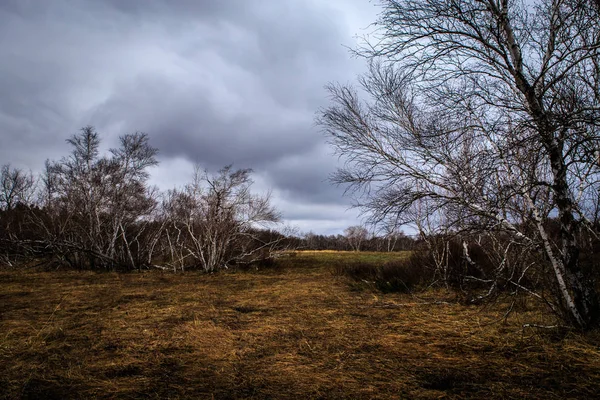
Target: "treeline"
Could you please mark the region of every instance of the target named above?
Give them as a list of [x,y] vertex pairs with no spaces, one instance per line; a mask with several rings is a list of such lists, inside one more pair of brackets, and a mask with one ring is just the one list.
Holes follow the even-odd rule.
[[110,150],[107,155],[100,155],[101,138],[92,126],[88,126],[67,140],[72,152],[59,160],[48,160],[42,173],[37,176],[6,164],[0,171],[0,264],[12,266],[29,265],[65,266],[76,269],[129,270],[144,268],[159,268],[177,270],[202,269],[208,272],[264,260],[285,249],[330,250],[397,251],[414,249],[415,240],[399,231],[391,231],[382,236],[372,235],[362,226],[349,227],[342,235],[329,235],[281,233],[280,214],[271,206],[269,197],[252,193],[251,170],[225,167],[213,175],[196,167],[191,181],[183,187],[162,192],[148,183],[150,168],[157,165],[157,149],[151,146],[146,134],[136,133],[120,136],[119,147]]
[[128,270],[151,267],[181,270],[196,268],[211,271],[267,258],[290,244],[285,235],[272,230],[280,219],[279,213],[271,206],[269,197],[252,193],[251,170],[226,167],[214,175],[196,168],[192,181],[183,187],[163,192],[148,184],[149,168],[157,165],[157,149],[150,145],[146,134],[136,133],[120,136],[120,145],[105,155],[99,154],[100,137],[93,127],[88,126],[66,141],[71,145],[71,153],[59,160],[46,162],[44,170],[38,177],[6,164],[0,172],[0,263],[7,265],[45,264],[83,269]]
[[366,234],[362,237],[358,237],[349,233],[349,229],[363,229],[367,232],[365,228],[361,227],[351,227],[346,230],[344,235],[340,234],[336,235],[326,235],[310,233],[304,234],[301,238],[297,238],[295,243],[298,249],[314,250],[355,251],[389,252],[413,250],[418,247],[419,240],[407,235],[400,231],[384,235],[372,235]]

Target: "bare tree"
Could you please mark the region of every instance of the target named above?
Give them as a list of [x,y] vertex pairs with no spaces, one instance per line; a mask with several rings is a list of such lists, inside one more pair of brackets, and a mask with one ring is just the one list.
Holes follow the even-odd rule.
[[[335,85],[328,86],[334,105],[322,111],[319,120],[337,151],[348,161],[335,179],[360,190],[357,204],[371,211],[373,221],[378,222],[393,214],[411,224],[426,215],[439,215],[436,225],[466,233],[482,232],[509,235],[513,247],[529,248],[544,256],[547,274],[553,277],[555,308],[567,322],[584,329],[592,328],[600,322],[599,303],[593,280],[578,261],[585,244],[583,234],[597,236],[598,186],[600,155],[600,37],[599,10],[594,2],[550,0],[523,2],[504,0],[383,0],[373,44],[368,43],[357,52],[370,60],[370,71],[359,82],[371,101],[362,101],[354,88]],[[548,222],[554,215],[560,224],[555,235],[548,231]]]
[[361,226],[350,226],[344,230],[344,234],[352,250],[356,251],[360,251],[362,243],[367,240],[369,232],[365,227]]
[[282,240],[282,235],[266,239],[257,228],[266,226],[279,221],[279,215],[270,204],[269,196],[262,196],[251,193],[252,182],[250,175],[252,171],[248,169],[233,170],[231,166],[227,166],[214,175],[196,168],[193,181],[181,191],[172,191],[164,205],[171,220],[166,233],[173,262],[182,269],[186,264],[186,259],[191,265],[198,264],[207,272],[221,269],[240,262],[251,262],[269,255],[275,244]]
[[36,180],[31,172],[26,172],[18,168],[11,167],[10,164],[4,164],[0,170],[0,210],[5,210],[9,211],[15,208],[16,204],[31,205],[36,189]]
[[0,168],[0,264],[14,265],[15,261],[23,260],[26,256],[31,254],[30,249],[24,246],[20,238],[29,235],[28,228],[25,217],[35,200],[36,180],[31,172],[26,172],[21,169],[11,167],[8,163]]
[[149,145],[147,135],[140,133],[128,134],[121,137],[120,147],[111,151],[113,157],[101,157],[99,153],[100,137],[93,127],[87,126],[67,141],[73,148],[71,155],[56,162],[48,162],[44,179],[45,187],[43,198],[45,213],[37,218],[41,231],[45,232],[45,241],[54,249],[54,253],[69,263],[80,268],[85,264],[92,268],[100,267],[109,268],[122,267],[135,268],[138,263],[147,263],[149,249],[140,242],[140,235],[145,234],[146,228],[151,221],[148,217],[157,205],[153,189],[147,187],[148,168],[157,164],[155,157],[157,150]]
[[[403,230],[401,229],[402,225],[394,215],[390,215],[382,221],[376,227],[385,245],[385,251],[390,252],[394,251],[399,244],[401,249],[406,250],[406,242],[412,240],[407,237]],[[379,251],[384,248],[383,245]]]

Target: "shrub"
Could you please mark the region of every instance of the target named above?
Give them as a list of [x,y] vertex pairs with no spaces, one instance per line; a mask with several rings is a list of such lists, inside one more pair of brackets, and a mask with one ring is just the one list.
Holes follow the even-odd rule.
[[244,271],[264,269],[275,269],[280,267],[280,265],[275,258],[271,257],[267,257],[263,258],[260,258],[256,260],[249,262],[240,262],[235,265],[236,269]]
[[363,262],[337,263],[333,265],[333,272],[335,275],[348,277],[352,279],[356,282],[362,282],[372,286],[374,288],[385,293],[395,292],[408,293],[418,290],[433,280],[433,270],[422,263],[422,255],[414,252],[409,258],[400,260],[389,261],[383,264],[379,264]]

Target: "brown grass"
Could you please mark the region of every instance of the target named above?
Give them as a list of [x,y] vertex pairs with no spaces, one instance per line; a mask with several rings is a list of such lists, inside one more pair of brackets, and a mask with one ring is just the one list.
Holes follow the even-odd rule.
[[279,262],[279,268],[207,275],[196,273],[175,274],[158,272],[123,274],[80,272],[0,272],[0,395],[4,398],[56,399],[71,398],[172,398],[286,398],[290,399],[325,398],[537,398],[541,399],[594,398],[600,393],[600,341],[597,335],[522,328],[524,322],[547,323],[533,305],[503,323],[504,306],[499,305],[482,309],[453,302],[454,294],[433,290],[420,295],[384,294],[369,290],[357,290],[348,279],[333,275],[327,266],[333,259],[356,258],[354,253],[302,253]]

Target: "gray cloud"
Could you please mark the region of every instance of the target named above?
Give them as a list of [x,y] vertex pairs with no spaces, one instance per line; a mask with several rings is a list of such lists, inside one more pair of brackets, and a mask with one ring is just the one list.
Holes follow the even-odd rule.
[[271,189],[286,218],[306,228],[315,222],[315,231],[338,232],[357,219],[355,213],[345,213],[349,201],[341,197],[342,189],[330,186],[326,178],[337,166],[337,159],[330,155],[320,131],[314,125],[314,113],[328,101],[322,86],[330,81],[351,81],[363,68],[361,61],[352,59],[343,45],[354,45],[353,35],[373,21],[376,9],[366,1],[264,0],[248,1],[86,0],[27,1],[5,0],[0,3],[0,51],[4,58],[0,66],[0,161],[39,170],[45,158],[57,158],[69,151],[64,140],[84,125],[93,124],[104,138],[106,148],[114,145],[119,134],[136,131],[148,132],[153,145],[159,148],[162,166],[154,171],[154,181],[163,186],[182,181],[183,169],[195,162],[212,171],[228,164],[254,168],[262,189]]

